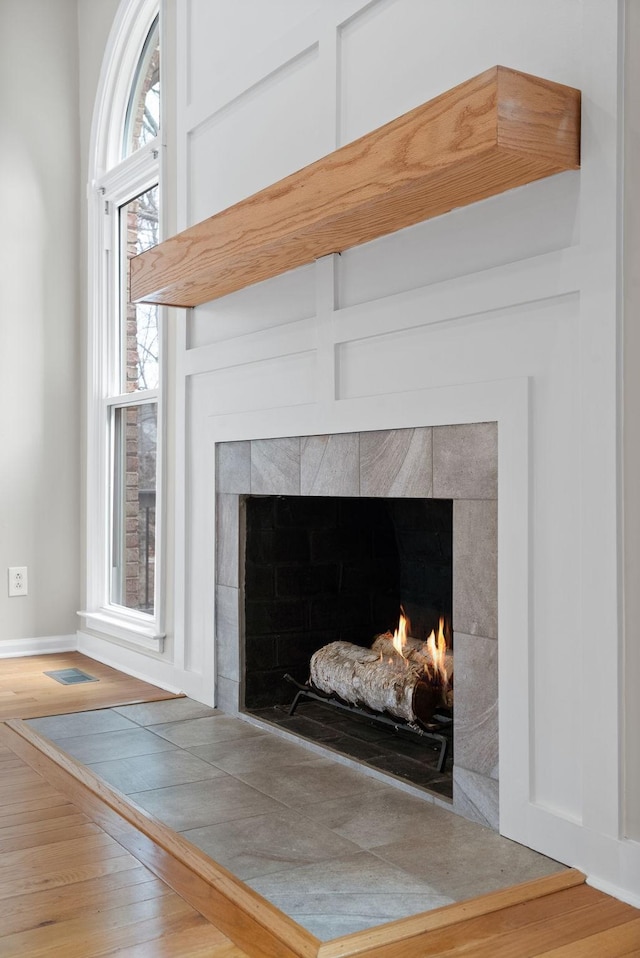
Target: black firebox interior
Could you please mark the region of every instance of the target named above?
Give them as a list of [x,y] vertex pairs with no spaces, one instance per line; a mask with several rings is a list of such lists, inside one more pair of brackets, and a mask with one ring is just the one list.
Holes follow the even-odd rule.
[[287,712],[297,690],[285,680],[286,673],[302,684],[308,680],[310,656],[319,648],[338,639],[369,647],[377,634],[396,628],[401,606],[411,621],[411,634],[425,640],[442,615],[450,626],[452,602],[452,500],[266,496],[246,498],[244,654],[244,710],[377,768],[447,796],[451,794],[451,770],[435,771],[435,750],[407,731],[392,731],[362,717],[353,717],[316,701],[303,702],[292,717]]

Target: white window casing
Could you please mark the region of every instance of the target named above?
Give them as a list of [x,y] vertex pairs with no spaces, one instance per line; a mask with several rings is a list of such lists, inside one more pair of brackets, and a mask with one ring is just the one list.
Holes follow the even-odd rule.
[[[88,204],[88,274],[86,516],[86,580],[84,609],[79,612],[86,628],[106,638],[151,652],[162,652],[164,635],[163,556],[164,498],[163,494],[165,417],[162,390],[164,375],[164,310],[158,310],[159,376],[158,388],[125,392],[120,376],[119,331],[122,284],[127,282],[120,269],[121,241],[119,211],[122,206],[161,181],[162,137],[157,137],[122,160],[122,139],[129,96],[143,46],[158,12],[158,0],[132,0],[119,8],[107,48],[94,112],[89,165]],[[112,436],[111,421],[115,407],[157,403],[156,485],[154,594],[153,613],[113,603],[111,596],[111,566],[113,469],[111,452]],[[160,232],[162,236],[162,194],[160,190]]]

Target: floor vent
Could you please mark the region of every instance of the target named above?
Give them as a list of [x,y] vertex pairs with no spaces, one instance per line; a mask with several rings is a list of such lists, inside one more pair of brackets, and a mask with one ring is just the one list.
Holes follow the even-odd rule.
[[47,671],[43,673],[60,683],[66,685],[72,685],[90,682],[96,682],[100,680],[87,674],[76,668],[71,668],[54,671]]

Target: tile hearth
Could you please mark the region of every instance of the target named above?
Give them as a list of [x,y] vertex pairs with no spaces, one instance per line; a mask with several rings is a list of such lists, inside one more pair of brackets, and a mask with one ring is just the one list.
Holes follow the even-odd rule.
[[176,830],[307,929],[325,940],[558,871],[564,867],[475,823],[318,754],[309,747],[259,729],[243,721],[185,698],[32,720],[28,723],[160,820]]

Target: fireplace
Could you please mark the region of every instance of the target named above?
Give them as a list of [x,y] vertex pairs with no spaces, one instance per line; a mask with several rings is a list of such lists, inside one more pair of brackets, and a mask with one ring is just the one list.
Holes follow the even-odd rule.
[[[395,725],[380,720],[379,709],[371,710],[371,718],[361,715],[363,703],[360,693],[349,697],[357,709],[346,710],[344,696],[340,700],[306,692],[312,655],[337,649],[349,653],[370,647],[379,633],[393,633],[401,610],[411,624],[410,635],[426,637],[438,626],[440,617],[450,624],[452,596],[452,501],[428,498],[251,496],[245,499],[244,656],[244,710],[288,730],[417,784],[451,795],[451,761],[437,761],[443,749],[449,752],[451,717],[443,715],[431,731],[395,718]],[[420,670],[387,642],[383,661],[363,670],[364,677],[376,670],[390,682],[392,692],[406,682],[415,682]],[[295,698],[296,714],[288,714]]]
[[[455,658],[455,709],[453,761],[446,776],[413,782],[442,797],[453,792],[453,807],[463,815],[471,809],[493,827],[498,828],[497,635],[497,424],[471,424],[218,443],[216,453],[217,528],[216,581],[216,644],[219,706],[232,713],[252,712],[264,720],[278,708],[287,728],[286,704],[296,692],[283,681],[285,670],[304,683],[311,653],[325,642],[344,636],[364,646],[396,620],[401,602],[406,600],[415,616],[413,632],[424,632],[441,613],[450,622]],[[376,767],[406,780],[398,768],[424,746],[401,733]],[[288,725],[317,723],[322,705],[313,702]],[[325,742],[330,748],[337,720],[329,719]],[[348,589],[343,593],[333,587],[341,575]],[[359,552],[360,565],[352,562],[354,550]],[[240,582],[239,591],[228,586],[229,582]],[[421,565],[426,581],[420,584]]]
[[395,629],[401,606],[412,624],[412,635],[427,637],[442,615],[450,623],[452,595],[452,500],[379,498],[251,496],[244,502],[246,534],[244,595],[244,707],[250,709],[290,703],[293,693],[283,678],[287,673],[302,683],[308,678],[310,656],[321,647],[338,640],[369,647],[377,634]]

